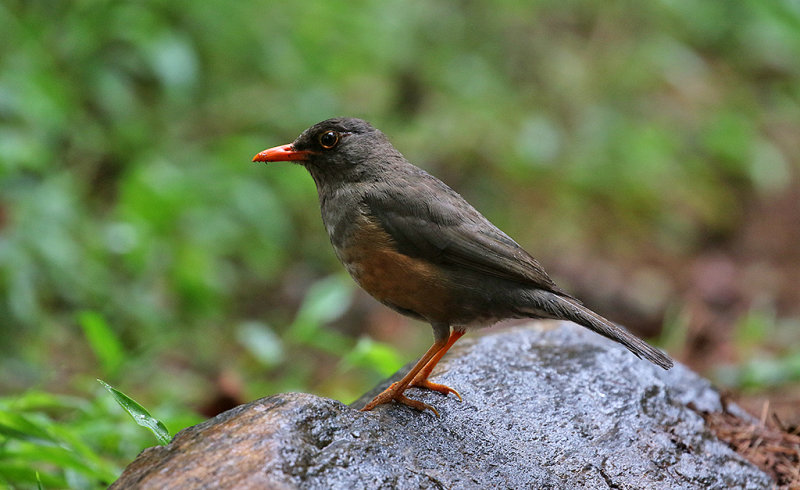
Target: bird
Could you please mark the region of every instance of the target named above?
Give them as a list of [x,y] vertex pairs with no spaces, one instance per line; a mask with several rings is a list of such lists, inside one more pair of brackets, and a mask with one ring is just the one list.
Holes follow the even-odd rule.
[[435,407],[404,395],[409,387],[425,388],[447,395],[461,396],[454,388],[428,380],[432,370],[452,345],[468,331],[494,324],[502,320],[526,318],[569,320],[623,345],[634,354],[665,369],[671,368],[674,362],[666,355],[621,327],[586,307],[577,299],[555,284],[537,260],[441,180],[409,162],[391,143],[384,133],[362,119],[339,117],[319,122],[305,130],[291,143],[266,149],[253,156],[253,162],[292,162],[307,168],[317,188],[322,220],[336,255],[356,283],[379,302],[404,315],[427,322],[432,326],[435,341],[407,374],[375,397],[360,410],[367,411],[391,402],[401,403],[421,411],[429,410],[439,416]]

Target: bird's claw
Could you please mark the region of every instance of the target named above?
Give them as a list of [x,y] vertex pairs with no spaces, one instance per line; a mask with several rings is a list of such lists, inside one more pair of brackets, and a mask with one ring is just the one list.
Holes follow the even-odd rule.
[[438,417],[440,416],[439,412],[432,406],[420,401],[411,399],[403,395],[402,391],[396,389],[397,383],[395,382],[364,406],[360,411],[369,411],[378,406],[392,401],[396,401],[421,411],[430,410]]
[[458,391],[448,386],[441,384],[432,382],[427,379],[419,381],[414,380],[408,387],[415,386],[413,387],[423,388],[431,390],[447,395],[451,393],[455,394],[458,397],[459,401],[464,401]]
[[403,390],[398,390],[398,382],[394,382],[385,390],[379,394],[363,407],[360,411],[369,411],[381,404],[385,404],[394,401],[401,403],[421,411],[428,410],[432,411],[437,417],[440,416],[439,412],[432,406],[423,402],[406,397],[403,393],[408,387],[415,387],[427,389],[441,393],[445,395],[452,393],[458,397],[459,401],[463,401],[461,395],[454,389],[448,386],[441,384],[431,382],[426,378],[421,380],[414,380]]

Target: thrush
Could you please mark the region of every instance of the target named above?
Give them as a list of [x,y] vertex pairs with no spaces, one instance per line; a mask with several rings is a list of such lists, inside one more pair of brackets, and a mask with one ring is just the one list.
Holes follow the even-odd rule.
[[370,401],[362,410],[370,410],[381,404],[396,401],[420,410],[428,409],[439,415],[434,407],[404,395],[409,387],[424,388],[461,397],[455,389],[429,380],[432,370],[453,344],[469,330],[488,326],[505,319],[524,318],[559,319],[572,321],[623,345],[634,354],[668,370],[673,364],[670,358],[623,328],[589,309],[554,283],[539,262],[481,214],[455,191],[438,179],[407,161],[382,132],[363,120],[352,118],[334,118],[318,123],[304,131],[294,142],[262,151],[252,159],[258,162],[290,161],[305,166],[316,184],[323,221],[336,255],[354,280],[375,299],[402,314],[431,323],[434,335],[434,343],[406,375]]

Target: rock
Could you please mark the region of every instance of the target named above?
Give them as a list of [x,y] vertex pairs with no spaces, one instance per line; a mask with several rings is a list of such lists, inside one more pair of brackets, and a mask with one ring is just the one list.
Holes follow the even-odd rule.
[[145,449],[111,488],[474,488],[770,488],[771,479],[710,434],[697,411],[721,411],[720,395],[706,381],[679,364],[668,372],[632,356],[623,348],[571,323],[542,322],[463,338],[442,361],[432,377],[459,390],[465,400],[413,388],[408,395],[436,406],[442,417],[393,403],[365,413],[357,411],[381,386],[350,406],[332,400],[301,393],[278,394],[243,405],[177,434],[170,445]]

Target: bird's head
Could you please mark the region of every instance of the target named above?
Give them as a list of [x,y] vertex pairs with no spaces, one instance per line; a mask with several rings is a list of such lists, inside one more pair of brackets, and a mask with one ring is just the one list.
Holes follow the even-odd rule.
[[291,161],[305,166],[319,184],[320,176],[325,180],[331,180],[334,175],[340,179],[353,180],[368,174],[380,171],[382,166],[389,165],[402,157],[382,133],[367,122],[357,118],[332,118],[316,124],[306,130],[292,143],[267,149],[256,154],[253,159],[254,162],[268,162]]

